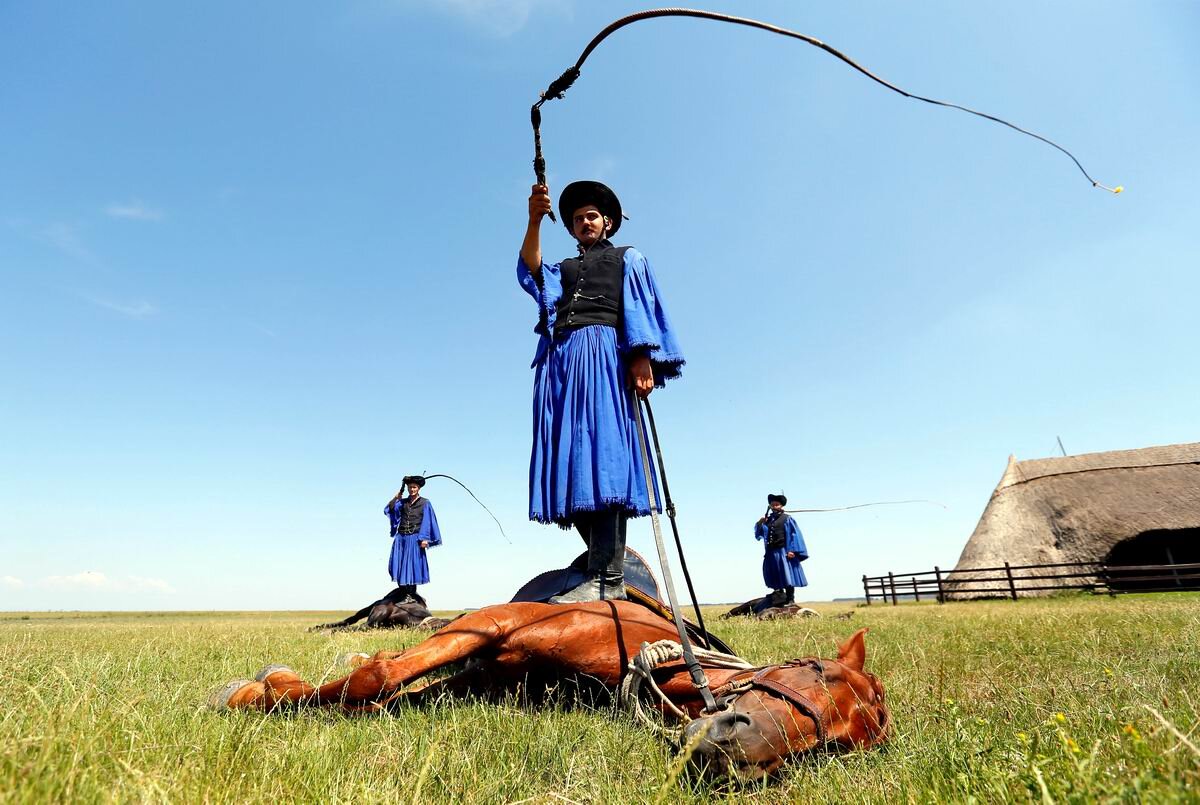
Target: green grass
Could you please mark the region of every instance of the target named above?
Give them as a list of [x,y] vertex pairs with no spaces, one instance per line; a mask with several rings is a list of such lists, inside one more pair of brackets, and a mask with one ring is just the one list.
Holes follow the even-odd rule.
[[[0,710],[0,802],[201,801],[408,802],[412,801],[539,802],[759,801],[866,802],[915,801],[1200,802],[1200,596],[1174,595],[858,607],[849,622],[828,617],[788,622],[715,622],[716,630],[754,663],[834,653],[837,642],[861,626],[870,626],[867,664],[884,682],[897,731],[884,751],[811,757],[792,763],[776,782],[717,790],[685,774],[674,779],[673,750],[620,712],[460,702],[355,719],[324,711],[266,716],[256,713],[215,713],[203,707],[208,690],[230,679],[251,676],[268,661],[283,662],[314,681],[342,674],[335,658],[345,651],[403,647],[421,640],[420,632],[309,634],[304,629],[329,613],[98,614],[0,613],[0,672],[5,694]],[[826,616],[849,609],[846,605],[817,605]]]

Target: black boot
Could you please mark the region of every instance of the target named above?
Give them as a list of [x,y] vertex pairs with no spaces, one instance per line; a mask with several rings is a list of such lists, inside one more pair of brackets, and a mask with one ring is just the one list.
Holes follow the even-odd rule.
[[589,578],[571,590],[550,599],[550,603],[577,603],[604,600],[627,600],[623,576],[627,516],[620,510],[613,509],[590,514],[576,525],[582,534],[586,533],[588,540],[588,572]]
[[785,588],[786,592],[785,604],[795,604],[795,586],[789,586]]

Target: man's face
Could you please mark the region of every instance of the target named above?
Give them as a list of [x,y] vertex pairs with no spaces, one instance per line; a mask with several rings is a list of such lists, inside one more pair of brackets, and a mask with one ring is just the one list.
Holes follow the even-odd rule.
[[415,497],[419,495],[420,486],[414,483],[411,483],[406,486],[411,497]]
[[778,512],[783,510],[783,504],[778,501],[773,501],[769,504],[772,511]]
[[589,247],[605,237],[605,223],[603,214],[593,205],[588,205],[578,209],[573,213],[572,224],[572,230],[576,238],[582,246]]

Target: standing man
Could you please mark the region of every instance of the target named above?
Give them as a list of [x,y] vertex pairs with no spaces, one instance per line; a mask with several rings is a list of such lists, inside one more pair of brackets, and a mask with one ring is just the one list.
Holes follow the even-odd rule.
[[788,501],[785,495],[767,494],[769,510],[755,525],[755,538],[765,542],[765,553],[763,563],[763,576],[765,585],[774,591],[755,607],[755,611],[794,602],[794,588],[807,586],[806,577],[800,563],[809,556],[801,533],[793,518],[783,510]]
[[[442,544],[438,523],[431,503],[419,494],[426,481],[422,475],[405,476],[402,482],[402,488],[385,507],[384,512],[389,518],[393,542],[389,562],[389,572],[391,577],[404,594],[400,602],[417,599],[416,586],[430,582],[426,549]],[[405,490],[409,493],[407,498],[403,497]]]
[[684,359],[671,329],[654,275],[645,257],[633,247],[615,247],[610,239],[622,225],[621,203],[613,191],[597,181],[577,181],[564,188],[557,206],[564,225],[577,242],[578,256],[553,263],[544,262],[540,245],[540,225],[551,206],[548,187],[535,184],[528,202],[528,223],[517,266],[518,281],[537,303],[539,344],[534,360],[533,439],[530,467],[530,520],[576,529],[588,545],[587,579],[576,588],[551,599],[552,604],[626,598],[623,571],[627,519],[651,513],[634,417],[639,415],[628,390],[646,398],[652,390],[679,376]]

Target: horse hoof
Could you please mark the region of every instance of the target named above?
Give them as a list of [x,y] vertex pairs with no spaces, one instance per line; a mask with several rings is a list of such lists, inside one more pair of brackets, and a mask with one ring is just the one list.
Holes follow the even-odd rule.
[[344,665],[357,668],[370,661],[371,655],[361,652],[351,652],[337,656],[337,664]]
[[256,683],[252,680],[238,679],[229,682],[213,690],[208,697],[207,704],[210,708],[216,710],[235,709],[230,703],[241,690]]
[[279,664],[271,664],[261,669],[255,676],[255,680],[259,682],[265,681],[267,677],[273,674],[283,672],[295,676],[295,672],[290,667]]

